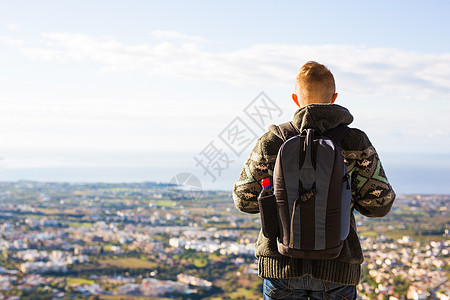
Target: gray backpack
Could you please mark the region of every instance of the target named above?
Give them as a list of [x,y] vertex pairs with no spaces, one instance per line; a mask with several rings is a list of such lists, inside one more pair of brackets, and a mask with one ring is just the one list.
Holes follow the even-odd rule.
[[279,150],[274,169],[273,181],[279,221],[278,251],[283,255],[291,257],[309,259],[329,259],[338,257],[349,232],[351,208],[351,191],[349,175],[346,173],[344,161],[339,145],[340,141],[349,129],[346,125],[342,125],[323,133],[313,129],[305,129],[300,134],[290,121],[289,123],[280,124],[278,128],[285,141]]

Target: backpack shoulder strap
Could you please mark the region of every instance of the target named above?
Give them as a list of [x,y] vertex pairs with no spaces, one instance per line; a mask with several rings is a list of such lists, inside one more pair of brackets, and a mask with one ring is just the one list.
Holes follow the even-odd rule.
[[285,141],[294,136],[300,134],[300,133],[296,127],[291,123],[293,122],[287,122],[277,126],[277,128],[282,137],[283,141]]
[[324,134],[326,136],[336,143],[339,144],[342,139],[350,129],[346,124],[341,124],[336,127],[332,129],[326,131]]

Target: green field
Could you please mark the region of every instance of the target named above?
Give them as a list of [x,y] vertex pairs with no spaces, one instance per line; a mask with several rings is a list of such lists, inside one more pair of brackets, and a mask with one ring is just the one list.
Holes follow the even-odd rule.
[[102,259],[98,261],[102,267],[109,268],[107,267],[129,268],[136,269],[143,268],[147,268],[152,269],[157,267],[157,264],[143,259],[130,257],[128,258],[115,258],[117,259],[112,258]]
[[93,226],[92,223],[86,222],[70,222],[66,224],[70,227],[91,227]]
[[373,231],[364,231],[360,233],[361,236],[372,237],[377,237],[379,234],[377,232]]
[[414,240],[418,242],[440,241],[444,241],[447,239],[441,235],[427,235],[417,234],[417,232],[413,230],[389,230],[383,233],[385,235],[390,238],[395,239],[399,239],[403,237],[404,236],[409,236]]
[[205,258],[193,258],[195,259],[189,260],[196,266],[194,267],[201,268],[202,268],[208,265],[208,260]]
[[158,200],[156,201],[151,201],[151,202],[156,204],[157,206],[164,207],[173,207],[175,203],[173,202],[175,201],[169,200]]
[[94,284],[95,282],[95,281],[82,278],[76,277],[67,277],[66,280],[68,285],[72,285],[89,284]]
[[[122,295],[99,295],[101,300],[148,300],[153,298],[145,297],[139,297],[126,295],[120,296]],[[159,297],[156,299],[161,300],[170,299],[172,298],[161,298]]]

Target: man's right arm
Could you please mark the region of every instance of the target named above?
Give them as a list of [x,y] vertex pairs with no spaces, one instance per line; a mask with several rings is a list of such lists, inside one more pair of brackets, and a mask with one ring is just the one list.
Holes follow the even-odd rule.
[[389,182],[385,173],[378,155],[366,134],[359,130],[353,128],[348,140],[352,141],[352,143],[356,143],[358,151],[351,150],[343,151],[351,177],[352,191],[353,207],[362,214],[369,217],[382,217],[388,214],[393,204],[396,195]]

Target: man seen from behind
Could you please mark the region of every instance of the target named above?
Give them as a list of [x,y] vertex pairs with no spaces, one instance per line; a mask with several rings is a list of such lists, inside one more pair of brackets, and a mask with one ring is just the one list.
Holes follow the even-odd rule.
[[[255,247],[255,254],[259,261],[258,275],[264,279],[263,288],[264,299],[357,299],[356,286],[361,278],[361,265],[363,261],[363,255],[357,232],[353,209],[368,217],[383,217],[389,212],[395,198],[395,194],[388,181],[376,151],[365,133],[357,128],[350,128],[339,142],[345,164],[345,170],[350,177],[351,185],[351,208],[350,231],[343,243],[343,247],[338,257],[333,259],[306,259],[283,256],[277,251],[277,239],[265,237],[260,231]],[[293,116],[292,124],[299,133],[310,127],[323,133],[342,124],[348,125],[353,121],[353,117],[347,109],[335,103],[337,96],[333,74],[324,65],[311,61],[302,66],[296,80],[293,100],[299,108]],[[284,141],[278,126],[271,125],[268,130],[259,140],[244,165],[238,181],[234,184],[233,195],[234,203],[239,210],[246,213],[259,213],[257,197],[261,190],[261,180],[268,177],[272,183],[274,167],[278,152]]]

